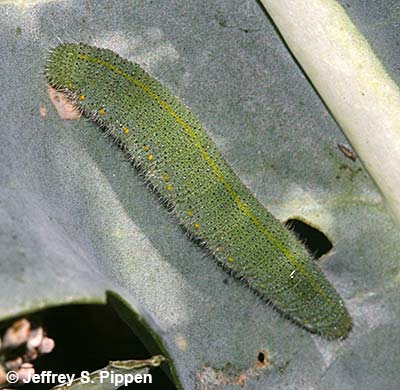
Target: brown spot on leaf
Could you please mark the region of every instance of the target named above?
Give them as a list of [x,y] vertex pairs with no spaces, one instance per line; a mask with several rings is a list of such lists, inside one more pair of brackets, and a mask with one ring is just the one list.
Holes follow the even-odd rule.
[[224,386],[234,385],[244,389],[246,386],[247,381],[257,379],[265,369],[273,364],[268,359],[267,350],[262,350],[257,352],[256,358],[256,362],[252,364],[248,369],[241,370],[229,363],[226,364],[223,368],[218,369],[205,364],[197,374],[200,384],[199,388],[202,390],[216,390]]
[[76,120],[80,118],[81,114],[77,107],[72,104],[65,96],[62,92],[58,91],[50,86],[48,88],[48,93],[51,101],[58,113],[61,118],[67,120]]
[[41,116],[41,117],[46,118],[47,114],[47,108],[43,106],[40,106],[39,108],[39,112]]
[[354,161],[357,159],[357,156],[353,149],[348,145],[343,143],[339,143],[338,146],[338,147],[345,156],[350,159]]

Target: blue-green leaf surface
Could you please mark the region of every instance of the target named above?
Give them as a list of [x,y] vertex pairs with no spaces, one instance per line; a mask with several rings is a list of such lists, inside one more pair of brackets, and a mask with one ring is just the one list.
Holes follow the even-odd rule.
[[[0,158],[0,319],[68,302],[106,302],[108,290],[125,303],[124,315],[141,319],[158,336],[171,358],[183,388],[237,388],[242,382],[249,389],[358,389],[395,388],[398,384],[400,321],[398,232],[385,209],[378,191],[359,162],[347,159],[336,146],[346,139],[289,52],[261,7],[254,1],[104,1],[0,2],[1,97]],[[345,301],[355,323],[349,338],[340,342],[328,342],[293,325],[219,268],[200,246],[188,240],[180,226],[150,191],[120,149],[90,121],[61,121],[49,100],[43,72],[49,49],[60,41],[77,41],[108,48],[136,62],[169,87],[198,116],[234,170],[257,197],[280,220],[299,217],[322,231],[331,239],[334,249],[320,261],[321,267]],[[396,33],[400,16],[393,6],[347,1],[345,7],[396,81],[400,78]],[[256,363],[260,350],[266,353],[270,364],[263,368]]]

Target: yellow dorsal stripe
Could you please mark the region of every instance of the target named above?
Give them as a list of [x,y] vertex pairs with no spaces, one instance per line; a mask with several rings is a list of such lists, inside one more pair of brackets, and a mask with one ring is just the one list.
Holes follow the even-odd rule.
[[168,114],[172,116],[184,129],[191,137],[194,141],[196,146],[225,188],[237,205],[252,221],[260,230],[286,257],[295,268],[308,279],[310,283],[314,288],[330,306],[334,307],[335,305],[329,297],[319,286],[303,267],[296,259],[290,251],[277,239],[268,230],[257,218],[251,211],[247,205],[241,200],[232,187],[225,179],[218,167],[209,155],[202,145],[198,137],[192,127],[178,114],[172,108],[167,102],[163,100],[155,93],[149,87],[114,65],[104,60],[88,55],[78,53],[78,58],[90,62],[98,64],[105,67],[115,73],[121,76],[141,89],[162,106]]

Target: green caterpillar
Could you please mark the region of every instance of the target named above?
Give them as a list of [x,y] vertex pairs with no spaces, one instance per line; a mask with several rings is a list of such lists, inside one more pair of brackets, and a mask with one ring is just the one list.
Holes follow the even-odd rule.
[[316,332],[329,339],[345,337],[351,329],[352,322],[342,300],[311,258],[305,247],[276,219],[257,201],[226,162],[200,123],[183,103],[166,88],[137,65],[122,58],[112,51],[80,44],[62,44],[53,50],[48,61],[45,73],[49,84],[66,95],[82,112],[107,130],[110,135],[116,139],[138,167],[146,174],[146,178],[154,188],[173,208],[178,219],[191,235],[205,242],[206,246],[224,267],[232,271],[260,296],[268,300],[282,313],[311,332]]

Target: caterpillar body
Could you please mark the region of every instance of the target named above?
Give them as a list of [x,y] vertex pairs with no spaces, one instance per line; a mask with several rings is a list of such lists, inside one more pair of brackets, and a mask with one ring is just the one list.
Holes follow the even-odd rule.
[[352,326],[352,322],[341,298],[312,259],[305,247],[296,239],[294,235],[263,207],[234,173],[200,123],[183,103],[164,86],[148,74],[138,65],[122,58],[112,51],[82,44],[62,44],[53,50],[47,63],[45,73],[49,85],[64,93],[82,112],[103,127],[120,145],[145,174],[152,186],[172,207],[179,220],[191,235],[203,241],[219,263],[233,272],[261,297],[269,301],[282,313],[311,332],[316,332],[329,339],[346,337]]

